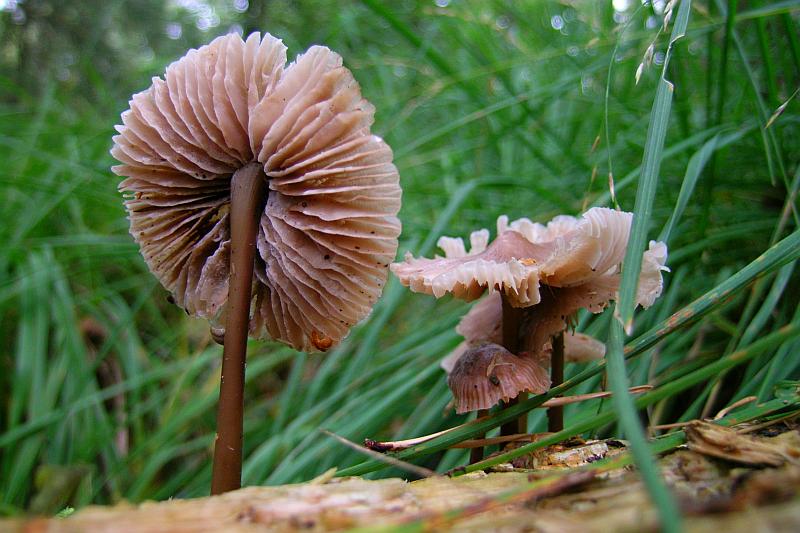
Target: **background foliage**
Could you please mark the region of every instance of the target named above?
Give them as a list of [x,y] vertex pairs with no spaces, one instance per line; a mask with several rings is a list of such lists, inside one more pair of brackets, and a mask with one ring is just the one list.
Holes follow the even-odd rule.
[[[130,236],[108,153],[113,132],[129,97],[188,49],[229,31],[268,31],[284,39],[291,57],[314,43],[324,44],[340,52],[377,110],[375,130],[393,146],[404,189],[402,252],[430,255],[440,234],[464,236],[503,215],[541,220],[611,202],[608,173],[612,173],[619,207],[632,210],[647,132],[670,29],[663,30],[665,2],[643,5],[632,1],[364,1],[151,0],[0,0],[0,210],[0,490],[1,512],[54,512],[67,505],[202,495],[208,490],[220,351],[201,322],[183,316],[149,274]],[[694,2],[686,38],[676,43],[666,76],[675,85],[649,238],[667,238],[670,250],[665,294],[654,307],[636,316],[635,337],[735,273],[798,226],[796,195],[800,174],[800,104],[792,98],[800,84],[800,6],[794,1],[709,2]],[[267,342],[252,342],[247,378],[245,484],[283,483],[310,479],[331,467],[357,464],[362,456],[317,432],[322,427],[353,440],[417,435],[458,424],[438,360],[460,341],[452,328],[467,307],[462,303],[411,294],[392,280],[372,315],[334,353],[307,356]],[[799,319],[794,253],[788,249],[790,262],[730,296],[726,304],[665,338],[628,366],[633,384],[667,382],[710,364]],[[747,394],[768,399],[777,380],[799,376],[798,341],[792,336],[772,345],[752,361],[722,374],[706,375],[688,390],[658,398],[642,415],[648,425],[709,415]],[[464,452],[452,451],[426,456],[423,464],[441,471],[464,462]],[[579,327],[605,339],[611,314],[581,318]],[[567,409],[567,425],[610,406],[593,402]],[[602,387],[600,374],[580,384],[578,393]],[[544,429],[542,412],[530,413],[532,429]],[[652,43],[652,55],[635,84],[636,71]],[[619,435],[615,425],[593,429],[594,433]]]

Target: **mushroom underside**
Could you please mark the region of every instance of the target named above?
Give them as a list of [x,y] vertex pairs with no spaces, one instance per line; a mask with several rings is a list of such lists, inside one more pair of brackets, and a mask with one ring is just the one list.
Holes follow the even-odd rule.
[[112,170],[124,178],[119,188],[126,192],[131,231],[150,270],[188,313],[209,319],[217,326],[224,323],[227,303],[230,247],[229,210],[231,177],[235,171],[254,161],[262,165],[269,187],[258,230],[250,330],[254,337],[270,336],[303,351],[319,351],[337,344],[355,323],[367,316],[385,284],[389,264],[395,255],[401,225],[396,216],[400,206],[401,190],[390,147],[369,132],[375,109],[361,96],[360,89],[338,55],[324,47],[314,46],[286,67],[285,46],[272,36],[252,34],[245,41],[235,34],[220,37],[168,66],[164,79],[154,78],[151,87],[133,96],[115,138],[112,153],[121,163]]

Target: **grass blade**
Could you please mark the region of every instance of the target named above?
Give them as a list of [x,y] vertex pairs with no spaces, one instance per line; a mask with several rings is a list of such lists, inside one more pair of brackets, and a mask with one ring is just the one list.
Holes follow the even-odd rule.
[[608,376],[610,388],[613,394],[612,401],[618,415],[621,428],[630,442],[631,450],[646,487],[658,511],[661,525],[665,531],[676,532],[681,530],[681,519],[678,505],[662,479],[648,445],[646,436],[639,420],[629,388],[623,348],[625,332],[632,330],[638,280],[650,222],[671,108],[673,85],[665,78],[673,46],[676,41],[685,35],[691,7],[691,0],[683,0],[680,5],[667,50],[653,105],[643,158],[642,173],[637,190],[631,233],[626,254],[623,262],[619,301],[616,309],[619,320],[612,320],[607,354]]

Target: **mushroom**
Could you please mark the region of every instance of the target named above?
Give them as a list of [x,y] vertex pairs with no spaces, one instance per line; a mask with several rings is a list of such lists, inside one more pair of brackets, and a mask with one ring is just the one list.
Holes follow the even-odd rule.
[[[581,287],[582,306],[591,310],[604,308],[608,300],[602,297],[615,293],[619,282],[619,266],[624,256],[630,231],[632,213],[597,207],[589,210],[580,217],[557,216],[545,226],[523,218],[509,224],[507,216],[498,217],[497,238],[488,246],[488,231],[484,229],[471,234],[471,249],[467,253],[461,238],[441,237],[437,243],[446,256],[432,259],[415,258],[408,252],[404,261],[392,264],[391,269],[403,284],[415,291],[440,297],[447,293],[469,301],[480,297],[487,288],[500,291],[505,300],[514,308],[525,308],[539,303],[542,297],[541,285],[557,288]],[[637,302],[646,307],[651,305],[662,289],[661,271],[665,269],[666,247],[663,243],[651,241],[649,250],[645,252],[637,298]]]
[[390,147],[370,132],[375,108],[361,96],[360,88],[338,54],[315,45],[286,67],[286,46],[272,35],[254,33],[245,40],[234,34],[220,37],[169,65],[163,79],[154,78],[151,87],[133,96],[118,128],[111,154],[122,163],[112,170],[125,178],[119,186],[125,193],[131,233],[150,269],[186,313],[210,320],[215,337],[225,339],[212,488],[213,494],[240,487],[244,363],[247,337],[272,338],[302,351],[325,351],[339,343],[352,326],[368,315],[386,280],[388,263],[395,257],[400,224],[396,216],[400,206],[401,190]]
[[[555,386],[563,380],[564,339],[562,334],[577,311],[583,307],[594,313],[602,311],[610,300],[615,298],[620,282],[620,266],[624,258],[630,232],[632,213],[597,207],[589,210],[580,217],[557,216],[545,226],[524,218],[509,223],[507,216],[498,217],[497,238],[489,245],[489,234],[485,229],[472,233],[470,252],[466,251],[463,240],[443,237],[438,244],[446,256],[432,259],[415,258],[408,252],[404,261],[390,266],[401,282],[415,291],[440,297],[448,293],[466,300],[474,300],[488,290],[498,292],[478,304],[459,326],[468,343],[497,342],[499,338],[503,347],[518,355],[528,351],[528,356],[538,360],[550,353],[552,360],[551,380]],[[661,294],[662,278],[667,252],[664,243],[652,241],[644,255],[636,302],[646,308]],[[561,430],[560,413],[550,410],[550,431]]]
[[516,356],[496,343],[485,343],[469,349],[456,361],[448,377],[448,384],[454,396],[456,412],[460,414],[465,412],[488,409],[502,400],[506,402],[523,392],[540,393],[546,392],[550,386],[548,374],[533,358]]

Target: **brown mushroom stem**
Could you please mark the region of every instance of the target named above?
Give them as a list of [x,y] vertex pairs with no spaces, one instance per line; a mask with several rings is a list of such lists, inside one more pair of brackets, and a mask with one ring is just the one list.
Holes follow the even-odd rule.
[[522,316],[522,308],[513,307],[504,293],[501,293],[502,309],[502,343],[505,348],[515,355],[519,355],[519,333]]
[[240,488],[241,484],[243,429],[243,403],[247,340],[251,303],[251,292],[259,215],[265,199],[266,178],[262,164],[253,161],[238,170],[231,177],[230,220],[231,241],[229,286],[217,420],[217,434],[214,451],[211,494],[219,494]]
[[[522,434],[526,434],[528,431],[528,414],[526,413],[517,418],[517,433]],[[526,392],[521,392],[516,399],[516,403],[520,403],[525,401],[529,398],[529,394]]]
[[[564,382],[564,335],[562,331],[552,337],[551,376],[551,387],[555,387]],[[558,432],[563,430],[563,406],[558,406],[550,407],[547,412],[548,420],[548,432]]]
[[[472,464],[476,463],[482,460],[484,456],[484,450],[483,446],[475,446],[477,447],[472,447],[470,452],[469,463]],[[481,409],[483,410],[478,410],[477,415],[478,419],[488,416],[490,410],[486,409]],[[479,439],[483,439],[486,433],[475,436]]]
[[[513,307],[506,296],[505,293],[501,292],[502,310],[502,343],[503,347],[513,354],[518,355],[520,351],[520,335],[519,335],[523,312],[521,308]],[[501,435],[506,436],[526,432],[527,430],[527,412],[517,420],[509,422],[501,426]],[[512,399],[507,403],[507,407],[515,405],[523,398],[518,397]]]

